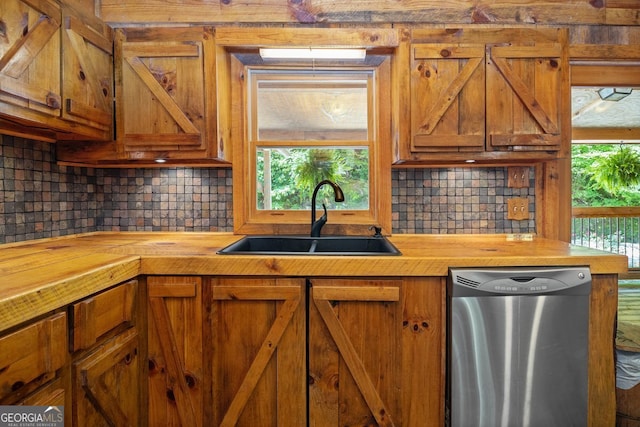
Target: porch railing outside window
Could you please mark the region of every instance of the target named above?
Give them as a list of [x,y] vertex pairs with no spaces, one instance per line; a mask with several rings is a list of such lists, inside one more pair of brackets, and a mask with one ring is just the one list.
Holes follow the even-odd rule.
[[572,243],[581,246],[603,250],[626,255],[629,261],[628,268],[640,269],[640,207],[592,207],[578,208],[574,207],[572,211]]

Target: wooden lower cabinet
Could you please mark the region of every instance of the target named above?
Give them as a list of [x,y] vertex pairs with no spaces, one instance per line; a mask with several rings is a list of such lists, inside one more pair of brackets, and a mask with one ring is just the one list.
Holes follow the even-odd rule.
[[211,426],[306,426],[306,393],[305,296],[305,280],[281,278],[215,278],[211,285],[211,323],[209,347],[211,361],[212,395],[211,414],[206,414]]
[[65,416],[71,419],[71,425],[92,427],[105,426],[139,426],[147,411],[141,411],[141,379],[142,360],[139,356],[140,340],[137,327],[137,297],[138,281],[133,280],[110,289],[72,305],[69,311],[71,315],[71,349],[73,353],[71,367],[71,405],[65,408]]
[[34,320],[0,336],[0,405],[27,405],[64,407],[65,425],[94,427],[105,426],[146,426],[146,411],[140,410],[143,396],[141,392],[142,370],[140,343],[137,326],[140,315],[137,302],[138,280],[133,280],[118,285],[65,307],[40,319]]
[[59,405],[64,394],[62,380],[67,362],[67,313],[59,312],[24,326],[8,334],[0,336],[0,405],[31,404],[31,400],[40,402],[44,405],[51,406]]
[[444,424],[444,323],[444,283],[442,278],[364,279],[310,279],[309,328],[308,340],[309,358],[309,425],[318,426],[364,425],[371,426],[435,426]]
[[187,276],[149,276],[147,280],[148,308],[148,426],[185,426],[194,427],[212,424],[203,424],[203,404],[205,385],[202,332],[205,323],[202,294],[205,287],[202,278]]
[[149,425],[199,426],[338,426],[347,425],[410,426],[441,425],[444,421],[444,379],[443,278],[391,279],[349,278],[199,277],[149,277]]
[[310,288],[309,321],[309,418],[315,426],[366,425],[390,426],[402,424],[402,415],[400,406],[402,341],[402,323],[401,280],[312,279]]
[[[370,278],[203,277],[181,276],[152,276],[118,285],[0,335],[0,405],[65,406],[65,422],[72,426],[229,426],[328,427],[350,425],[418,427],[444,425],[446,277]],[[589,426],[613,425],[615,421],[615,369],[613,348],[617,297],[617,275],[593,275],[589,340]],[[137,294],[145,289],[147,298],[141,301]],[[147,387],[142,386],[148,372]]]
[[72,425],[92,427],[105,426],[140,426],[140,398],[139,394],[140,374],[140,369],[138,353],[138,333],[136,328],[131,328],[111,339],[106,341],[84,357],[74,362],[72,369]]

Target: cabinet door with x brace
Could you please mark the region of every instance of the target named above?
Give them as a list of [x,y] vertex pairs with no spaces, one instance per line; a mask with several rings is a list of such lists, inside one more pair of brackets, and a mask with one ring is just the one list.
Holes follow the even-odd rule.
[[402,426],[400,403],[402,316],[400,296],[401,280],[351,279],[312,279],[310,288],[309,329],[309,419],[313,426],[359,425]]

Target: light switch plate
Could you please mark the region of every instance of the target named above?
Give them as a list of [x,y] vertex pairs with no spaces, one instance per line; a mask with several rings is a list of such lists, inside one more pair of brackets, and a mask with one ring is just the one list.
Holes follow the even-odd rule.
[[507,214],[507,218],[513,220],[524,220],[529,219],[529,202],[528,198],[512,198],[507,200],[507,207],[508,211]]
[[529,188],[529,167],[512,166],[507,168],[508,177],[507,184],[509,188]]

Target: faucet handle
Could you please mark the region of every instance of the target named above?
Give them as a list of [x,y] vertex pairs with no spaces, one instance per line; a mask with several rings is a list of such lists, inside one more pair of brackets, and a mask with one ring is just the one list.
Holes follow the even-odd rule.
[[381,233],[382,229],[383,228],[373,225],[368,228],[370,230],[375,230],[374,237],[383,237]]

